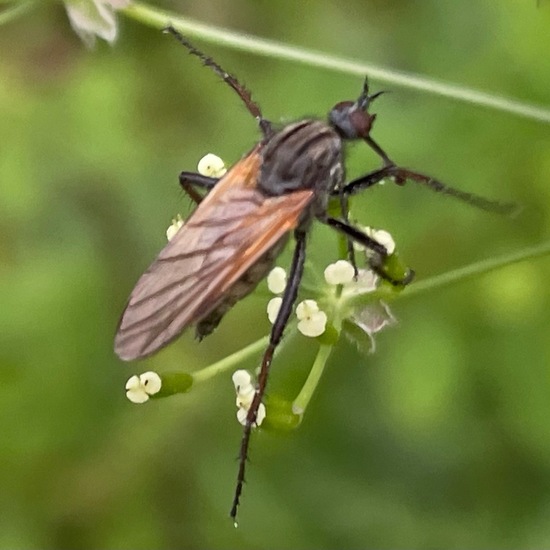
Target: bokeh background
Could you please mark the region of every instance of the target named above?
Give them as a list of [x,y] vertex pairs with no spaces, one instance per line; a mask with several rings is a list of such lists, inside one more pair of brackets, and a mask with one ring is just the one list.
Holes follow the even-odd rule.
[[[136,406],[125,399],[124,384],[129,375],[149,370],[198,370],[266,334],[265,296],[251,296],[229,313],[217,332],[199,345],[189,333],[158,355],[138,364],[124,364],[113,355],[112,340],[117,321],[134,282],[164,244],[164,231],[172,216],[192,208],[178,187],[177,175],[211,150],[232,163],[246,151],[259,135],[254,123],[231,91],[166,35],[121,16],[118,43],[87,50],[70,28],[63,5],[48,2],[0,29],[0,548],[32,548],[546,548],[550,547],[550,291],[550,259],[527,262],[444,289],[398,301],[392,306],[400,325],[379,335],[376,355],[362,356],[346,341],[338,347],[300,428],[290,434],[255,433],[238,531],[228,519],[241,431],[235,419],[233,387],[228,373],[184,395]],[[482,259],[540,243],[550,236],[550,132],[549,125],[393,86],[375,105],[378,116],[374,136],[399,163],[430,173],[459,188],[524,205],[523,214],[514,220],[487,214],[414,186],[377,188],[353,203],[362,222],[391,230],[406,261],[422,279]],[[533,0],[317,1],[203,0],[165,3],[161,6],[208,23],[547,105],[550,101],[550,2]],[[280,123],[308,115],[323,116],[336,101],[357,97],[361,79],[194,41],[251,88],[268,118]],[[316,343],[296,337],[274,367],[271,390],[283,392],[292,372],[308,372]],[[311,258],[322,269],[337,250],[335,236],[319,227],[311,234]],[[349,151],[349,176],[363,174],[378,161],[359,144]]]

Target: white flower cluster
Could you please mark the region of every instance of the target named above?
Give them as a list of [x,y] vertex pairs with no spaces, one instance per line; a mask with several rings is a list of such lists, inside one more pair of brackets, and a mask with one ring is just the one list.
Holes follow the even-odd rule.
[[[326,313],[320,309],[316,301],[309,299],[299,303],[296,308],[296,315],[298,319],[297,329],[304,335],[310,337],[315,337],[319,336],[325,332],[328,319]],[[324,274],[326,282],[331,285],[342,285],[352,283],[354,276],[354,269],[350,262],[344,260],[340,260],[326,267]],[[283,292],[286,286],[286,273],[284,269],[280,267],[276,267],[269,273],[267,281],[269,290],[275,294],[279,294]],[[278,296],[269,301],[267,307],[268,320],[273,324],[276,319],[282,303],[282,298]]]
[[[242,425],[246,425],[246,419],[251,405],[257,390],[252,383],[252,377],[248,371],[244,370],[237,370],[232,377],[236,392],[237,419]],[[260,426],[266,416],[266,409],[264,404],[261,402],[258,408],[255,426]]]
[[144,403],[148,401],[149,397],[159,392],[162,385],[161,377],[156,373],[151,371],[138,375],[133,375],[127,382],[125,388],[127,398],[132,402],[138,404]]
[[[298,304],[296,310],[296,314],[298,318],[298,330],[306,336],[313,337],[321,336],[326,328],[327,318],[326,313],[320,310],[315,300],[306,300]],[[285,270],[281,267],[275,267],[270,272],[267,279],[268,288],[272,293],[277,294],[283,293],[287,282],[287,275]],[[269,301],[267,307],[268,320],[273,324],[276,319],[282,304],[282,297],[278,296]]]

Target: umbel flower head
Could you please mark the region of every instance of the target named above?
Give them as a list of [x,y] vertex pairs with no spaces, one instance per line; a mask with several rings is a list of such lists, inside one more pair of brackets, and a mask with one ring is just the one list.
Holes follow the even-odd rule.
[[[355,307],[351,304],[358,299],[364,302],[363,297],[376,291],[380,281],[378,276],[370,269],[359,269],[356,277],[354,266],[348,260],[339,260],[325,267],[324,277],[328,287],[320,292],[321,303],[316,299],[305,299],[296,305],[297,330],[306,337],[315,338],[324,334],[329,325],[340,325],[345,321],[344,330],[352,323],[356,326],[352,332],[362,331],[368,337],[370,350],[374,350],[374,334],[396,322],[387,305],[377,299],[367,300],[365,304]],[[280,267],[275,267],[269,274],[267,280],[269,290],[276,294],[283,294],[286,284],[286,271]],[[283,299],[280,295],[268,301],[267,312],[269,321],[275,324]],[[365,228],[366,232],[374,237],[381,237],[393,253],[395,249],[395,244],[389,232]]]
[[[400,290],[382,284],[377,274],[370,269],[356,268],[347,260],[338,260],[324,268],[324,282],[315,274],[305,274],[300,291],[303,295],[296,306],[287,331],[295,329],[304,336],[317,341],[318,351],[310,372],[302,388],[293,400],[273,393],[266,393],[256,412],[254,427],[262,425],[267,429],[289,431],[299,425],[332,350],[342,334],[354,342],[361,351],[371,352],[375,349],[374,335],[396,322],[388,306],[380,298],[394,295]],[[197,383],[205,381],[240,364],[245,358],[261,353],[265,348],[268,337],[264,337],[227,357],[192,374],[180,371],[165,372],[160,376],[152,372],[131,377],[126,384],[126,395],[133,403],[144,403],[152,397],[159,398],[189,392]],[[236,414],[238,422],[245,425],[257,392],[256,382],[248,371],[238,369],[232,376],[235,393]],[[275,295],[267,305],[267,314],[270,324],[276,322],[284,299],[288,273],[281,267],[276,267],[267,275],[268,290]],[[390,234],[383,230],[363,228],[364,232],[383,245],[389,253],[384,264],[393,278],[400,279],[406,270],[395,252],[395,244]],[[201,160],[197,168],[202,175],[214,178],[222,178],[226,170],[224,163],[219,157],[208,153]],[[171,240],[185,223],[178,215],[167,230],[167,239]],[[369,264],[371,251],[364,250],[363,261]],[[277,350],[281,349],[289,339],[284,339]],[[316,281],[312,285],[308,278]],[[266,403],[269,411],[267,416]]]

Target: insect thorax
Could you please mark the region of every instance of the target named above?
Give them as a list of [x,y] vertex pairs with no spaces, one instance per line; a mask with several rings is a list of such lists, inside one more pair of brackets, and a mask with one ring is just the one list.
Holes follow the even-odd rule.
[[342,183],[344,175],[343,162],[342,140],[332,127],[321,121],[315,120],[303,120],[286,126],[278,132],[267,142],[262,151],[262,161],[258,186],[265,194],[278,196],[298,190],[313,189],[320,207],[326,206],[328,194]]

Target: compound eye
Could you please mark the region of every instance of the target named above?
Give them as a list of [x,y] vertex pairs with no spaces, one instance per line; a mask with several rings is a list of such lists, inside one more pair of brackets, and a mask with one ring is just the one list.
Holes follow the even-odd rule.
[[367,137],[369,133],[375,117],[362,110],[356,102],[348,101],[339,103],[329,112],[329,120],[330,123],[343,139],[353,140]]

